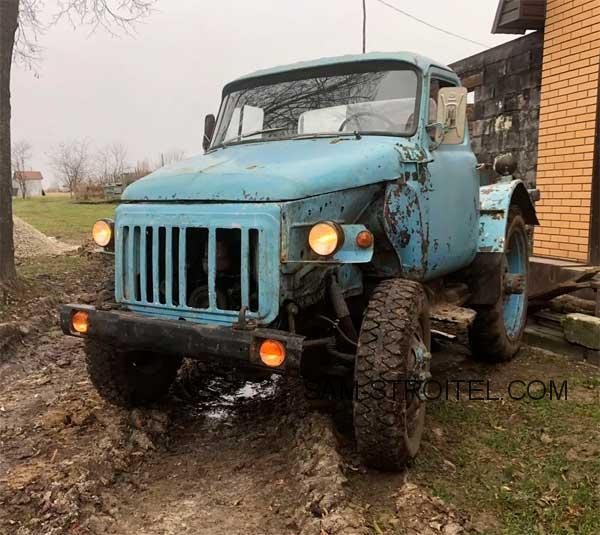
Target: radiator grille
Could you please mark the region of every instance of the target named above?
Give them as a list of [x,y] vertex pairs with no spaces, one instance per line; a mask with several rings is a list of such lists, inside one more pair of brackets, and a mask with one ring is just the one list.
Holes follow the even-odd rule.
[[239,311],[243,305],[253,312],[258,311],[260,262],[257,252],[260,247],[260,231],[256,228],[241,228],[123,225],[118,233],[117,256],[121,295],[117,295],[117,300],[128,303],[180,309],[205,310],[215,312],[220,310]]
[[256,320],[260,325],[267,325],[274,321],[279,313],[280,263],[280,207],[274,203],[264,204],[153,204],[135,203],[121,205],[117,210],[115,226],[116,235],[115,252],[115,286],[116,300],[130,310],[151,316],[205,323],[233,324],[237,321],[242,305],[248,307],[247,318]]

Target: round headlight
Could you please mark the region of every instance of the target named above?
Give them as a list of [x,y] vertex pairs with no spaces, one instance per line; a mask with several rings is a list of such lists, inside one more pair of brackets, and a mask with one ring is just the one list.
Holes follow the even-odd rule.
[[92,231],[92,235],[95,242],[98,246],[103,247],[107,247],[111,243],[113,235],[113,223],[109,220],[104,219],[96,221],[94,225]]
[[330,222],[321,222],[312,227],[309,234],[309,245],[314,252],[321,256],[328,256],[334,253],[342,246],[344,237],[342,229],[334,223]]

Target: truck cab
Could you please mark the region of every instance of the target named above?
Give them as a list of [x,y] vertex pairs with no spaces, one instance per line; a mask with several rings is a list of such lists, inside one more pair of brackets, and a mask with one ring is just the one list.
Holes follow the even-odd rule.
[[[183,357],[229,363],[242,371],[345,377],[362,395],[352,401],[358,448],[373,467],[399,468],[418,451],[425,409],[424,390],[429,376],[431,313],[441,303],[471,311],[470,335],[475,352],[487,347],[481,358],[506,361],[518,351],[525,318],[528,246],[526,226],[538,223],[524,183],[504,172],[482,187],[477,162],[471,149],[466,119],[467,93],[450,68],[412,53],[378,53],[316,60],[265,70],[236,79],[224,87],[219,114],[206,116],[203,153],[155,171],[126,188],[114,222],[102,220],[93,228],[97,243],[115,252],[115,301],[108,311],[75,304],[62,307],[63,332],[86,339],[89,376],[101,394],[114,403],[131,406],[156,400],[168,390]],[[388,399],[376,400],[377,381],[383,381]]]

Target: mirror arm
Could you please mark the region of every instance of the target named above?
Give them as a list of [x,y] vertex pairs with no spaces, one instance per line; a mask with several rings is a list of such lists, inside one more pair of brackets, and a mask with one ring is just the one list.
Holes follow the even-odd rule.
[[[435,137],[437,141],[432,141],[430,145],[430,150],[433,151],[437,150],[441,146],[446,135],[448,130],[445,124],[438,122],[434,122],[436,123],[431,123],[426,125],[426,131],[435,127],[436,133]],[[441,129],[441,136],[439,136],[439,141],[437,133]]]
[[216,117],[212,114],[208,114],[205,118],[204,132],[202,145],[205,152],[209,149],[213,138],[216,125]]

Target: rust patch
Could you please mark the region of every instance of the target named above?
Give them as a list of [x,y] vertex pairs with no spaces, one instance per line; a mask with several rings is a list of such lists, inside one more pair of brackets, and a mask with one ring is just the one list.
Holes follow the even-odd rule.
[[419,168],[419,175],[418,179],[419,183],[423,185],[426,183],[427,179],[428,169],[426,165],[420,165]]
[[399,234],[400,239],[399,244],[401,248],[403,248],[407,247],[410,242],[411,236],[409,232],[407,230],[403,229]]

